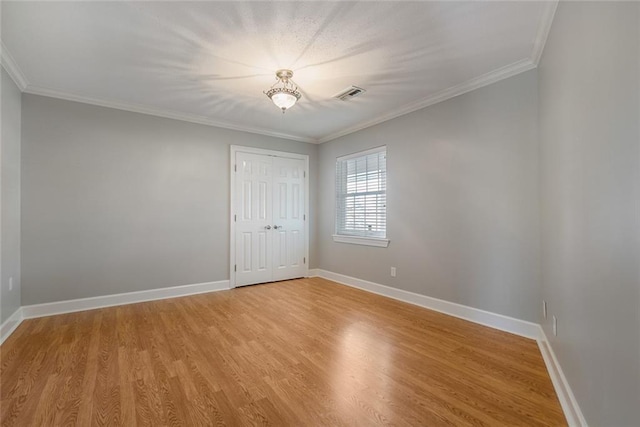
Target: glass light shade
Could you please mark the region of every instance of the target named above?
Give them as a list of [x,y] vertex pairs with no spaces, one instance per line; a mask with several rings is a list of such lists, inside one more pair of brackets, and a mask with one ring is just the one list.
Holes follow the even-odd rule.
[[276,83],[268,90],[264,92],[283,113],[288,109],[295,105],[295,104],[302,96],[298,90],[297,86],[291,79],[293,72],[287,69],[281,69],[276,72]]
[[289,93],[285,92],[281,92],[271,95],[271,99],[278,108],[285,110],[293,106],[297,102],[297,97]]

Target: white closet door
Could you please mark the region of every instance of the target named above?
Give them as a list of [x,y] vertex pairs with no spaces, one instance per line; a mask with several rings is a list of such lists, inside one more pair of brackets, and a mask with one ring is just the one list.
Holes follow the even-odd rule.
[[304,192],[305,184],[305,164],[304,160],[273,157],[273,280],[281,280],[305,276],[306,271],[304,222],[305,218],[305,196]]
[[306,162],[301,159],[279,157],[270,155],[236,152],[235,164],[234,209],[235,230],[233,238],[235,239],[235,286],[239,286],[304,277],[307,271],[306,264],[305,206]]
[[236,281],[236,286],[272,281],[272,251],[273,241],[272,218],[272,158],[268,156],[238,152],[236,156],[236,183],[235,194],[236,206],[235,213]]

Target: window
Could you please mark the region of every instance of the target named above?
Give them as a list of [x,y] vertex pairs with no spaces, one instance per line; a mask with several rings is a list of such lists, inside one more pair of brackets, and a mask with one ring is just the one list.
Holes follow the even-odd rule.
[[373,149],[338,158],[336,164],[336,233],[333,241],[376,246],[389,246],[386,237],[386,146]]

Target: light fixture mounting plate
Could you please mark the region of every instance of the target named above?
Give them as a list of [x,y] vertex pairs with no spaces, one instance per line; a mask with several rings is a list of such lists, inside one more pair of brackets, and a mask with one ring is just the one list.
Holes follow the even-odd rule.
[[293,71],[288,69],[280,69],[276,71],[276,75],[279,79],[283,79],[284,80],[292,78],[293,74]]

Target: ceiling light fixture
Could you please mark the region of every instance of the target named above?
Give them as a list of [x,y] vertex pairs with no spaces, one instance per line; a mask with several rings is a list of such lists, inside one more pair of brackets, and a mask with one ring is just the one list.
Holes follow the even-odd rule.
[[297,85],[292,81],[293,71],[286,69],[281,69],[276,72],[276,83],[273,84],[269,90],[264,92],[272,101],[277,107],[281,109],[283,113],[294,105],[302,96],[298,89]]

